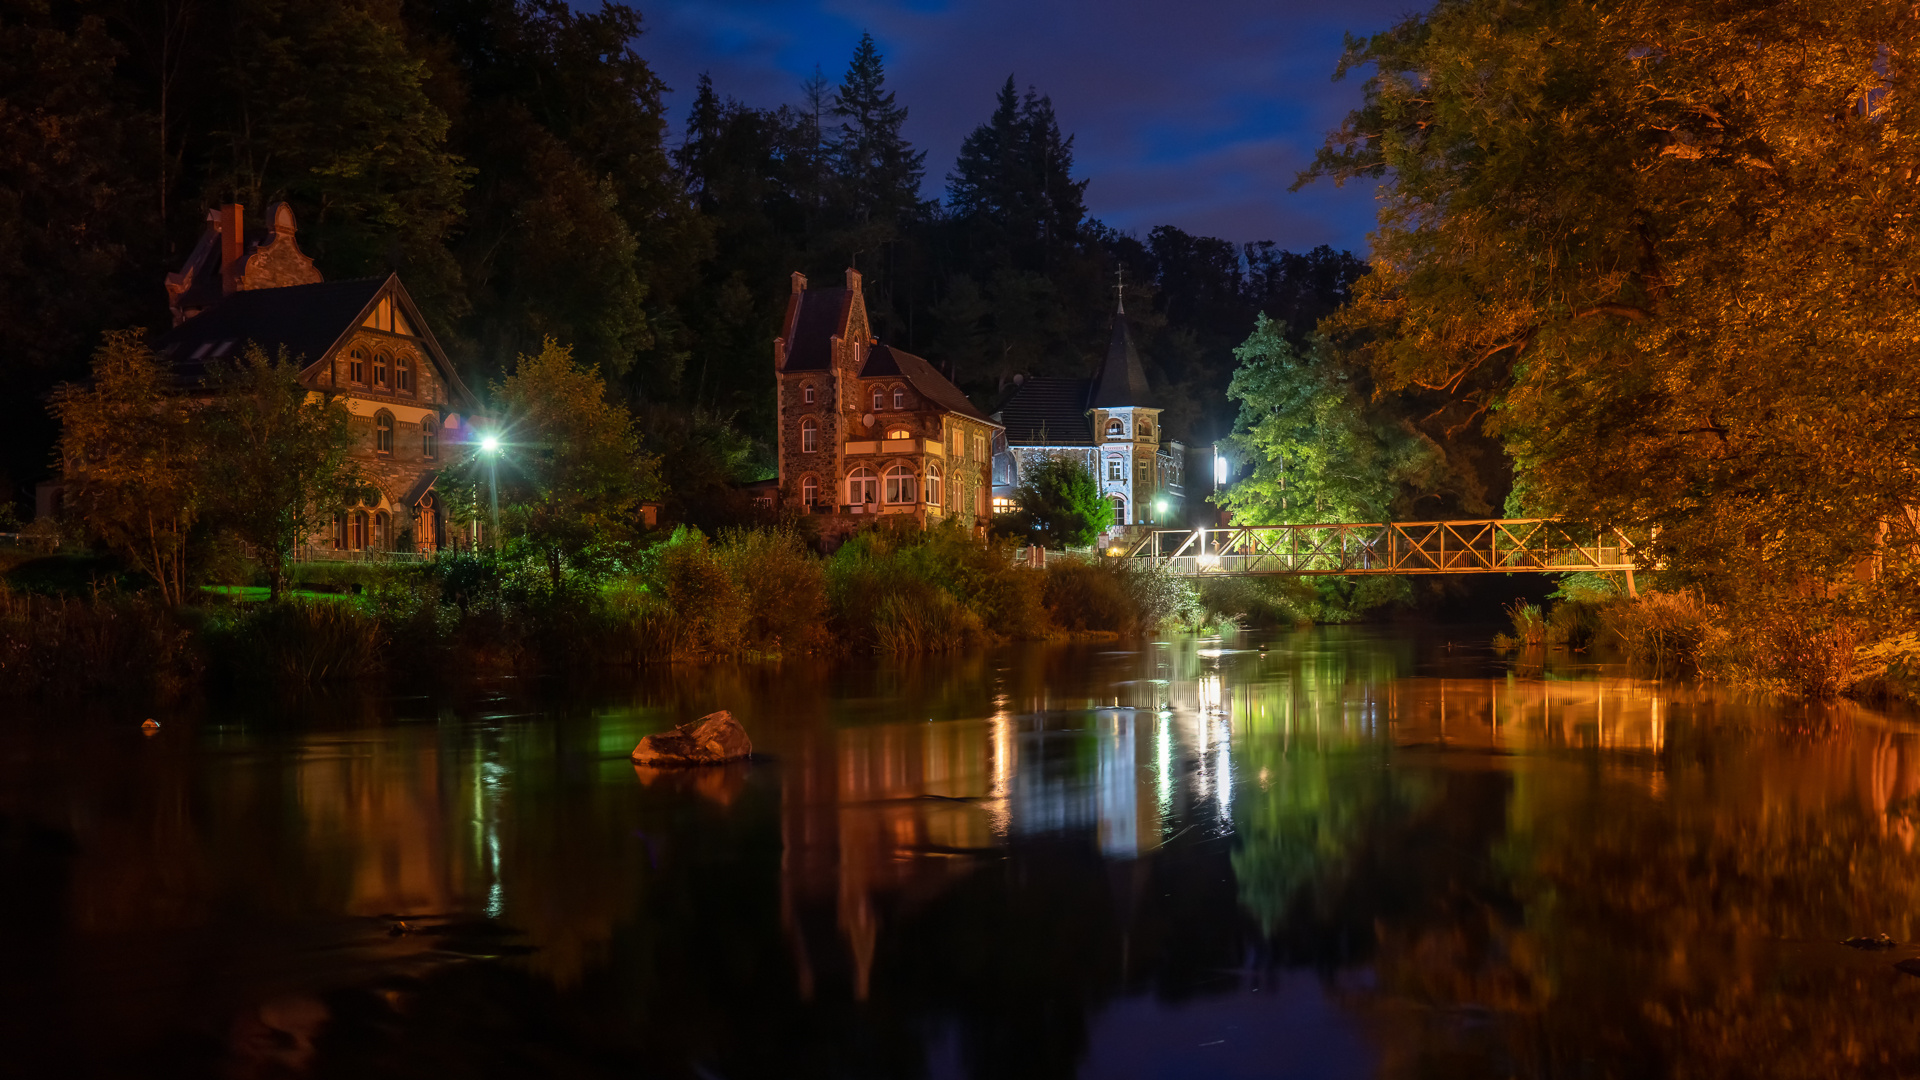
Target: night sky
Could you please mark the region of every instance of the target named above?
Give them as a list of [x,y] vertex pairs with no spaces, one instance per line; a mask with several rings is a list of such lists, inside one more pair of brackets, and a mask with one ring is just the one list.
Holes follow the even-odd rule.
[[1331,128],[1358,102],[1365,71],[1332,83],[1345,31],[1366,35],[1388,27],[1415,8],[1405,0],[1348,0],[1340,4],[1277,0],[925,0],[913,3],[839,0],[641,0],[647,29],[639,48],[667,85],[676,141],[699,73],[709,71],[719,92],[760,108],[800,101],[799,82],[817,66],[837,86],[862,29],[873,33],[885,58],[889,85],[910,111],[904,134],[928,153],[925,195],[938,198],[964,135],[989,117],[997,90],[1009,74],[1052,98],[1063,131],[1075,136],[1076,177],[1089,178],[1088,211],[1114,228],[1143,235],[1157,223],[1238,241],[1270,239],[1297,251],[1324,243],[1364,253],[1373,218],[1373,186],[1319,182],[1297,194],[1285,190]]

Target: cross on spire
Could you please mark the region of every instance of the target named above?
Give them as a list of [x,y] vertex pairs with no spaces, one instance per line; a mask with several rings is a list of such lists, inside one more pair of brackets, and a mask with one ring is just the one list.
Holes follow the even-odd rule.
[[1116,309],[1118,314],[1124,314],[1124,265],[1116,269],[1116,296],[1117,300]]

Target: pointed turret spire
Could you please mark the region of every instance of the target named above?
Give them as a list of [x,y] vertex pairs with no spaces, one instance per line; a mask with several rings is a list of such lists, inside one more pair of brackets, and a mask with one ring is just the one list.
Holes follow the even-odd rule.
[[1105,362],[1093,386],[1089,407],[1096,409],[1131,407],[1154,408],[1141,360],[1133,342],[1125,315],[1122,310],[1115,313],[1111,342]]

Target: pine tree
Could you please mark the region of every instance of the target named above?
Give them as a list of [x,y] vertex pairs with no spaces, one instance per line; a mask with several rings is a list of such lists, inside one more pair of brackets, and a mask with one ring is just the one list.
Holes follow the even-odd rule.
[[896,94],[885,89],[884,64],[870,33],[863,33],[847,72],[832,102],[831,115],[841,121],[831,151],[841,210],[876,245],[895,239],[899,230],[916,217],[923,206],[918,192],[924,173],[925,152],[915,152],[899,132],[909,111],[896,103]]
[[977,263],[1002,264],[1021,271],[1047,273],[1063,268],[1067,251],[1078,245],[1085,217],[1084,192],[1088,181],[1072,178],[1072,136],[1062,136],[1050,99],[1030,87],[1022,100],[1011,75],[998,93],[993,117],[967,136],[948,182],[949,212],[967,232],[966,249]]

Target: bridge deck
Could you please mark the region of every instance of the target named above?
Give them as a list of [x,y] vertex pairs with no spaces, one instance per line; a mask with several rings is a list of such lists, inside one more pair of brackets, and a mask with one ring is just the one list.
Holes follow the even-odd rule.
[[1128,555],[1160,563],[1179,575],[1257,575],[1443,574],[1633,570],[1633,545],[1616,529],[1597,536],[1592,530],[1550,519],[1486,519],[1419,523],[1347,523],[1233,527],[1191,530],[1158,530],[1145,535]]

